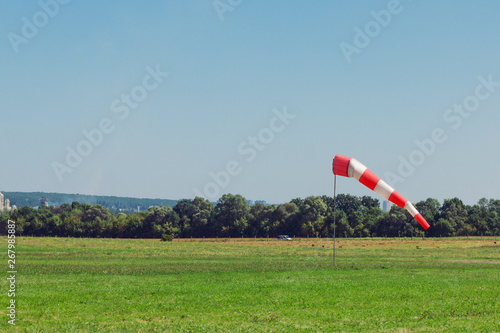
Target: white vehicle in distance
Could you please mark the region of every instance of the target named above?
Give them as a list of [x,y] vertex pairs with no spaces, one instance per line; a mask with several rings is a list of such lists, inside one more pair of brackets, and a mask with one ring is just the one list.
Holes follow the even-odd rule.
[[287,235],[278,235],[277,240],[285,240],[290,241],[293,239],[291,238]]

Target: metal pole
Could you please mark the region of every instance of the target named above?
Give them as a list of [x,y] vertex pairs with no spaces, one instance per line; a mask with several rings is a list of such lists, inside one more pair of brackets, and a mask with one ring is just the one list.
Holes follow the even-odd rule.
[[334,175],[334,188],[333,207],[334,223],[333,242],[334,242],[333,247],[333,266],[337,265],[336,264],[336,175]]

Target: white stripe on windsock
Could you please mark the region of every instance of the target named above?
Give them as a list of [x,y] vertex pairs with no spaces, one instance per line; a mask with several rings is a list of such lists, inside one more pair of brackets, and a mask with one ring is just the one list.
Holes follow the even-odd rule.
[[350,161],[348,169],[348,175],[349,177],[353,177],[357,180],[359,181],[359,180],[362,175],[367,169],[367,167],[355,159],[354,158]]
[[419,214],[419,213],[415,207],[414,208],[413,204],[408,201],[407,202],[404,208],[413,216],[411,217],[415,217],[415,215]]
[[376,193],[380,195],[387,200],[389,200],[390,195],[395,191],[393,188],[384,181],[381,178],[377,184],[374,190]]

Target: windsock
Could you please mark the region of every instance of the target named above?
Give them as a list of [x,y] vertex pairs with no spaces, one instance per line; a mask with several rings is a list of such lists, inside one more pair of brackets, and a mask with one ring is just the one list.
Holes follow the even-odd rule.
[[333,174],[346,177],[353,177],[366,186],[388,200],[402,208],[406,209],[419,223],[426,231],[430,226],[424,218],[409,201],[402,196],[383,180],[377,176],[364,165],[353,158],[340,155],[335,155],[333,162]]

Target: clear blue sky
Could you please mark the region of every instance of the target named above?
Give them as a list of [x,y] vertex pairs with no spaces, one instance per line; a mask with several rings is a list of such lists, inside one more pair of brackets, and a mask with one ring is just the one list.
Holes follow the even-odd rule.
[[[202,193],[238,193],[250,199],[278,203],[312,195],[332,195],[333,179],[331,163],[335,153],[354,157],[383,178],[389,172],[404,178],[393,186],[413,203],[431,197],[439,199],[458,197],[473,205],[480,197],[500,198],[499,155],[500,85],[491,84],[486,88],[479,78],[500,83],[500,4],[496,1],[343,1],[318,1],[296,0],[278,1],[220,0],[218,13],[212,0],[174,1],[70,1],[64,5],[54,0],[30,1],[1,1],[0,6],[0,92],[1,100],[0,191],[40,191],[175,199],[195,197],[196,189]],[[94,138],[99,144],[73,168],[66,163],[67,149],[89,148],[81,131],[98,128],[103,119],[113,131]],[[358,195],[373,194],[354,179],[338,178],[338,191]],[[441,129],[446,140],[419,154],[415,141],[431,138],[434,129]],[[133,108],[119,99],[134,92],[139,101]],[[416,163],[413,171],[400,173],[402,158]],[[466,101],[470,110],[460,114],[448,110]],[[296,117],[280,122],[275,113],[284,111]],[[165,73],[156,82],[149,73],[157,68]],[[346,44],[357,51],[345,57]],[[232,175],[221,174],[229,162]],[[216,188],[211,172],[220,176]],[[59,166],[59,178],[53,166]]]

